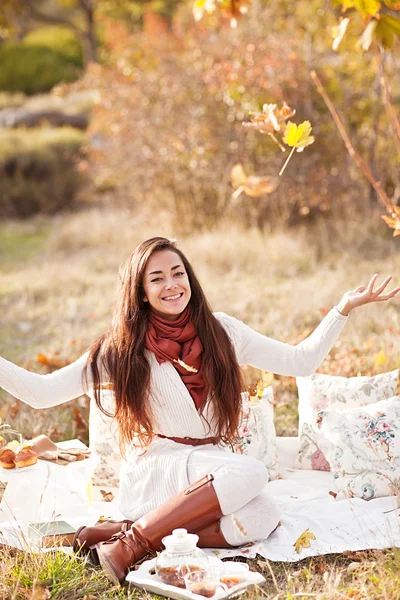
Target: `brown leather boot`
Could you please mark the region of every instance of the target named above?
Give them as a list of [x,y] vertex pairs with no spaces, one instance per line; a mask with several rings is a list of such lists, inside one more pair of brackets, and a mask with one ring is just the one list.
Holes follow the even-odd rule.
[[128,568],[150,552],[159,551],[162,546],[161,539],[177,528],[185,528],[190,532],[194,533],[220,518],[222,514],[218,499],[212,483],[213,475],[207,475],[172,498],[159,507],[137,520],[128,531],[119,533],[109,540],[101,543],[97,546],[97,550],[100,563],[107,577],[114,583],[123,583]]
[[97,565],[99,564],[96,549],[91,548],[101,542],[109,539],[114,535],[122,531],[127,531],[132,526],[133,522],[129,520],[119,521],[109,520],[107,521],[99,521],[93,526],[88,527],[84,526],[80,527],[76,532],[73,541],[73,551],[82,554],[90,554],[92,562]]
[[205,548],[233,548],[225,539],[221,530],[221,519],[218,520],[195,532],[199,536],[198,547]]

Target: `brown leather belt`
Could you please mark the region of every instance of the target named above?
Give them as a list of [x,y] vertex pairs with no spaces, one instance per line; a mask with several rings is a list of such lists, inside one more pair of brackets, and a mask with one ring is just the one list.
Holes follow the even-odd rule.
[[219,442],[216,437],[204,438],[199,439],[187,437],[182,438],[176,437],[170,437],[160,434],[156,434],[158,438],[168,439],[181,444],[187,445],[198,446],[202,445],[209,444],[217,445]]

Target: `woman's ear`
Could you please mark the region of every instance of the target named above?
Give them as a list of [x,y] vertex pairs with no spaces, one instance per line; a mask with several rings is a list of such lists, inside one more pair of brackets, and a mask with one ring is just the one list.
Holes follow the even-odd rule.
[[143,296],[143,301],[146,302],[148,302],[148,299],[146,295]]

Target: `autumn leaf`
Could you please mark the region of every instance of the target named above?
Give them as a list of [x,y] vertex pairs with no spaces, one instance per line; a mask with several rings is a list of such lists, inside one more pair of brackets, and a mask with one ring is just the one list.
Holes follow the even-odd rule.
[[185,368],[188,372],[197,373],[198,371],[197,369],[193,367],[188,365],[183,361],[180,359],[173,359],[173,363],[174,362],[180,365],[181,367]]
[[57,358],[47,356],[40,352],[37,356],[37,361],[46,366],[51,367],[60,368],[65,366],[65,362]]
[[281,108],[278,108],[276,104],[264,104],[262,108],[262,113],[255,113],[250,116],[250,122],[241,123],[248,128],[255,129],[261,133],[270,134],[280,132],[286,120],[294,115],[296,111],[292,109],[284,102]]
[[278,180],[276,178],[268,176],[263,177],[253,176],[247,176],[241,164],[236,164],[231,171],[231,181],[232,185],[235,189],[233,196],[234,199],[238,198],[243,191],[248,197],[259,197],[263,195],[272,193],[276,188],[278,184]]
[[194,19],[197,21],[201,20],[205,13],[211,13],[215,11],[216,7],[216,0],[196,0],[193,7],[193,11]]
[[348,18],[344,18],[340,21],[339,25],[332,28],[332,32],[334,39],[332,44],[332,48],[335,52],[337,50],[346,32],[350,19]]
[[367,51],[370,47],[373,41],[378,24],[378,20],[372,19],[368,24],[359,40],[356,45],[357,48],[361,48],[362,50]]
[[113,501],[115,497],[113,493],[110,491],[107,492],[107,491],[101,489],[100,492],[102,496],[102,501],[107,502],[111,502]]
[[294,122],[290,122],[285,126],[283,141],[289,146],[296,149],[297,152],[302,152],[304,148],[312,144],[315,140],[314,136],[310,136],[312,128],[310,121],[305,121],[297,126]]
[[311,540],[316,540],[316,538],[314,534],[308,529],[307,529],[297,538],[296,542],[292,545],[294,546],[297,553],[300,553],[302,548],[306,548],[310,547]]
[[48,588],[41,585],[42,584],[34,583],[31,589],[22,587],[18,589],[18,594],[27,600],[47,600],[51,598],[51,594]]
[[382,351],[377,354],[376,354],[374,358],[375,366],[377,367],[381,367],[385,366],[388,361],[388,359],[384,352]]
[[342,6],[344,11],[348,9],[353,8],[360,12],[363,18],[367,18],[375,15],[379,10],[381,6],[381,2],[378,0],[339,0],[339,4]]
[[382,216],[382,218],[390,228],[394,229],[393,237],[400,235],[400,206],[392,206],[392,212],[390,217],[384,216]]

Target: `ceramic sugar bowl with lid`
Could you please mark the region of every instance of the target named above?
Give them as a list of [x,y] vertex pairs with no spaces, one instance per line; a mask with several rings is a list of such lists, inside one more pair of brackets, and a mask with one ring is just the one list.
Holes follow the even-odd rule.
[[184,576],[191,571],[209,569],[208,558],[204,551],[197,547],[197,543],[199,539],[198,535],[188,533],[186,529],[174,529],[171,535],[167,536],[162,539],[165,549],[157,557],[155,568],[158,578],[167,584],[176,586],[181,588],[185,588]]

